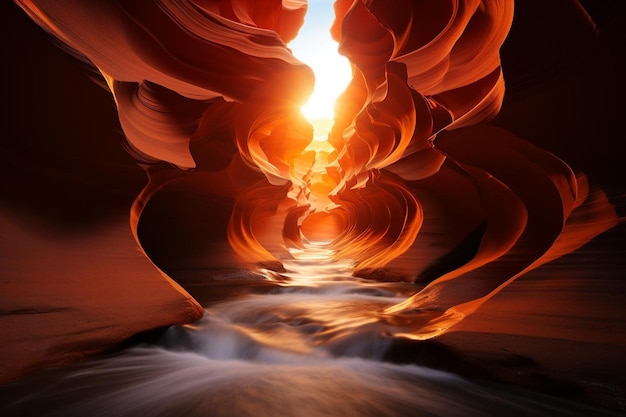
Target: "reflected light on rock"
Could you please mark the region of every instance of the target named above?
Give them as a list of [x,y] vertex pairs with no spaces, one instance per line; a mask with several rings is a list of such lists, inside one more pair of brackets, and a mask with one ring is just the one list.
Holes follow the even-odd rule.
[[[100,71],[114,96],[129,152],[146,168],[149,181],[132,208],[131,225],[139,245],[145,245],[138,227],[155,200],[166,207],[151,227],[166,229],[173,218],[180,219],[178,208],[198,207],[197,193],[232,210],[228,226],[211,233],[225,233],[234,253],[245,264],[256,269],[281,264],[289,274],[316,276],[358,275],[386,281],[393,262],[412,271],[402,280],[423,282],[425,287],[407,300],[379,311],[393,334],[416,339],[431,338],[446,331],[519,276],[576,249],[617,223],[616,211],[604,194],[589,185],[584,174],[577,174],[559,157],[505,130],[484,123],[499,112],[506,88],[499,53],[513,21],[514,0],[387,1],[383,0],[310,1],[300,0],[268,0],[274,7],[247,0],[108,2],[17,0],[33,20]],[[200,241],[206,238],[189,222],[181,237],[164,234],[164,247],[186,243],[190,234]],[[156,266],[164,261],[152,252]],[[177,260],[185,269],[195,266]]]

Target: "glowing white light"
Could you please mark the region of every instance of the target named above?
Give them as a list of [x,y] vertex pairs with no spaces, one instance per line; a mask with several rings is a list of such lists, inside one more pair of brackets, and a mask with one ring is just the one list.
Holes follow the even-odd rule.
[[296,39],[288,45],[297,58],[312,68],[315,75],[316,81],[313,94],[307,103],[302,107],[302,111],[306,118],[313,124],[315,131],[315,140],[322,141],[326,140],[334,117],[334,104],[337,98],[344,90],[352,78],[352,71],[348,60],[337,52],[338,45],[332,38],[329,31],[334,19],[333,0],[313,0],[308,2],[308,10],[305,18],[305,22]]

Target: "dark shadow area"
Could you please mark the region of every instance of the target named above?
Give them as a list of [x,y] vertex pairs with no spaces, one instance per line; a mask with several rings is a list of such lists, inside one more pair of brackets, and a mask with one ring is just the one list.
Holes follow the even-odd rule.
[[3,32],[0,49],[3,60],[0,79],[0,89],[2,93],[2,113],[0,120],[0,184],[1,204],[25,227],[66,233],[82,232],[106,223],[109,219],[127,215],[132,202],[146,182],[145,173],[124,150],[124,141],[111,94],[91,79],[90,74],[95,74],[89,66],[72,57],[52,42],[51,37],[35,25],[14,2],[3,2],[0,6],[0,22]]

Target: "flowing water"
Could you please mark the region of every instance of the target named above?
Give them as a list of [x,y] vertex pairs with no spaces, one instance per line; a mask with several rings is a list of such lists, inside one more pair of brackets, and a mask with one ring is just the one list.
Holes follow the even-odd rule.
[[[346,278],[343,272],[336,270],[341,279],[300,283],[298,276],[290,276],[296,285],[278,287],[265,294],[249,294],[208,306],[203,318],[194,324],[171,327],[154,341],[129,348],[117,354],[48,373],[0,388],[0,416],[238,416],[274,417],[345,416],[592,416],[613,415],[607,412],[535,393],[469,381],[455,375],[418,366],[393,364],[382,360],[391,340],[377,322],[374,312],[405,298],[398,285],[376,284]],[[297,267],[305,269],[306,261]]]

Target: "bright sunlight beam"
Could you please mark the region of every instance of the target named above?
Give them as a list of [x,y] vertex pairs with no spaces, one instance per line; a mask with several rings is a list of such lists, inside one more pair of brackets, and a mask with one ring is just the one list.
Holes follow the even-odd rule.
[[316,79],[314,90],[310,99],[302,108],[302,112],[314,127],[314,140],[325,141],[333,124],[335,101],[347,86],[352,77],[352,71],[348,60],[337,52],[338,45],[332,38],[330,34],[330,28],[334,19],[333,0],[310,0],[304,24],[295,40],[288,45],[296,57],[312,68]]

